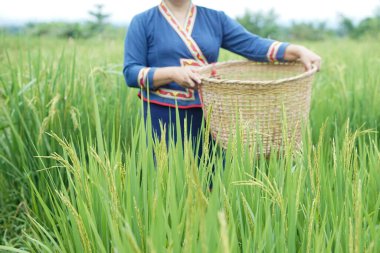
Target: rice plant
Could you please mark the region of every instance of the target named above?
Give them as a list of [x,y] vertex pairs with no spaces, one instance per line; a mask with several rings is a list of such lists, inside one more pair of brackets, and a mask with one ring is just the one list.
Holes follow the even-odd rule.
[[[0,206],[0,251],[11,252],[319,252],[380,252],[380,148],[379,139],[380,78],[376,72],[380,57],[379,43],[368,41],[357,44],[351,41],[320,42],[308,45],[324,57],[323,69],[314,83],[310,121],[303,129],[303,149],[294,153],[292,145],[287,145],[284,151],[268,158],[256,156],[256,151],[245,145],[238,135],[232,138],[224,154],[216,147],[201,143],[186,138],[167,142],[155,138],[149,126],[141,123],[141,104],[134,90],[127,89],[121,76],[122,46],[118,41],[101,42],[96,40],[72,41],[2,37],[0,51]],[[205,149],[199,161],[195,156],[194,146]],[[223,51],[220,60],[232,59],[237,57]],[[209,180],[213,170],[213,189],[209,189]],[[207,123],[203,132],[207,135]]]

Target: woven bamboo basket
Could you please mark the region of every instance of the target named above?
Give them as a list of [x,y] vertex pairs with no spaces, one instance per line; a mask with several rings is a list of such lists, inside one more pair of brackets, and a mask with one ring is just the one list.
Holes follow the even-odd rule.
[[227,148],[230,137],[239,134],[243,141],[250,146],[256,146],[259,154],[260,150],[268,155],[273,148],[277,149],[282,147],[286,142],[290,142],[299,148],[301,144],[301,128],[304,121],[308,119],[309,112],[313,77],[317,70],[315,66],[305,73],[304,66],[300,62],[276,63],[261,63],[249,61],[234,61],[232,62],[224,62],[206,66],[201,69],[202,84],[199,91],[201,96],[205,116],[209,121],[211,134],[223,148]]

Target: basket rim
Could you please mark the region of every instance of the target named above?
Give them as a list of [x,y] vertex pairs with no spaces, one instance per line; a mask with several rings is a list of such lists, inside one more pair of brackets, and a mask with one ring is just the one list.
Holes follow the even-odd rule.
[[[298,61],[286,62],[260,62],[248,60],[231,60],[233,61],[218,62],[214,64],[210,64],[206,66],[201,67],[199,71],[200,71],[201,75],[201,80],[215,84],[223,84],[246,85],[277,85],[306,78],[311,76],[315,74],[318,70],[316,65],[312,64],[312,68],[311,69],[300,74],[292,77],[273,80],[258,81],[250,80],[239,80],[225,79],[221,79],[206,77],[202,76],[202,72],[206,71],[215,66],[224,66],[240,64],[251,63],[262,65],[301,65],[302,63]],[[202,82],[201,85],[205,85]]]

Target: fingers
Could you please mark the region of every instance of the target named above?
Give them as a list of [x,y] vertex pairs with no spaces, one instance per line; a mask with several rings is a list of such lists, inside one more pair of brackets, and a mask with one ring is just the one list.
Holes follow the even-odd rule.
[[199,74],[192,71],[190,71],[189,74],[190,78],[199,85],[201,83],[201,79]]
[[308,61],[304,61],[303,63],[305,68],[305,71],[310,71],[312,68],[312,62],[307,60]]
[[305,68],[306,72],[307,71],[311,70],[313,66],[315,66],[318,72],[319,70],[320,72],[321,64],[321,59],[319,57],[315,57],[317,58],[308,59],[304,62]]
[[319,71],[321,67],[321,57],[309,50],[306,50],[306,51],[302,53],[300,59],[303,64],[305,68],[305,71],[308,71],[312,69],[314,65],[316,67],[317,71]]
[[194,81],[189,77],[187,79],[186,77],[185,83],[186,81],[186,85],[190,88],[194,88],[192,89],[196,88],[196,85]]
[[321,67],[322,62],[321,64],[321,59],[319,56],[318,59],[314,60],[313,63],[317,68],[317,71],[320,71]]
[[184,75],[184,80],[182,83],[178,83],[182,86],[187,87],[185,88],[197,89],[199,84],[201,83],[200,75],[197,72],[196,73],[194,68],[185,67],[184,69],[183,67]]
[[289,45],[286,50],[284,57],[285,60],[300,60],[304,66],[305,70],[306,71],[310,71],[313,67],[314,65],[317,69],[317,71],[319,71],[321,67],[321,57],[312,51],[305,47],[296,45]]
[[200,71],[200,68],[198,67],[186,67],[189,68],[192,72],[197,73],[201,72]]

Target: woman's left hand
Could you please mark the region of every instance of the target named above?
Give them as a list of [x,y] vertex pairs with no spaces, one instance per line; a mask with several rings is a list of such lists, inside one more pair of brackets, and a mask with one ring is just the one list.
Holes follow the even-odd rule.
[[316,66],[318,71],[320,70],[321,66],[321,57],[312,51],[302,46],[298,45],[293,45],[291,44],[286,48],[284,56],[284,60],[289,61],[293,61],[300,60],[303,64],[305,67],[305,71],[311,70],[313,64]]

